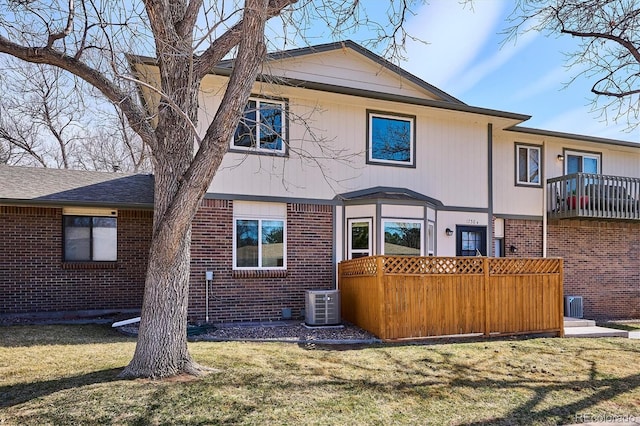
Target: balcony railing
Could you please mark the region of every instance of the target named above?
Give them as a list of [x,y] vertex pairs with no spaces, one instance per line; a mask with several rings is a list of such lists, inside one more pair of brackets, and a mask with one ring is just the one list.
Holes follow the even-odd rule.
[[640,220],[640,178],[635,178],[583,173],[577,173],[547,180],[548,189],[547,194],[548,198],[547,202],[548,214],[549,219],[580,218],[593,218],[623,220]]

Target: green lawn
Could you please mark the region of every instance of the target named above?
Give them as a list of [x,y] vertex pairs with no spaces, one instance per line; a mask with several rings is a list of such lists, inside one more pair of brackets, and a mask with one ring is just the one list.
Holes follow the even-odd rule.
[[135,341],[102,326],[0,326],[0,424],[258,424],[482,424],[551,424],[574,423],[587,416],[640,416],[640,341],[625,339],[566,339],[550,338],[419,345],[392,345],[352,349],[319,347],[271,343],[191,343],[190,349],[195,359],[202,364],[220,369],[218,373],[195,379],[181,377],[163,381],[135,380],[117,380],[116,375],[132,357]]

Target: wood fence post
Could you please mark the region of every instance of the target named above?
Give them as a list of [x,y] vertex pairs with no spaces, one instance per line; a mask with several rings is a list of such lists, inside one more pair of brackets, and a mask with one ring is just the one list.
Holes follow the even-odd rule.
[[376,256],[376,280],[377,282],[376,286],[380,301],[379,306],[379,314],[378,325],[381,332],[381,339],[389,339],[388,322],[388,318],[386,318],[386,306],[388,302],[386,296],[383,279],[384,261],[384,256]]
[[564,337],[564,313],[563,294],[564,296],[563,287],[564,272],[563,269],[563,259],[561,258],[556,260],[559,262],[559,272],[557,285],[559,293],[559,325],[560,323],[559,337]]

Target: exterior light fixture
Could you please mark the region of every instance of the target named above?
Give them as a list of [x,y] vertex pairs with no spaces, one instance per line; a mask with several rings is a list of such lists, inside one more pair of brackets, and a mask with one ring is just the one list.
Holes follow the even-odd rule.
[[511,245],[509,249],[511,253],[516,253],[517,251],[517,247],[516,247],[513,245]]
[[564,155],[562,154],[558,154],[557,157],[558,160],[560,161],[564,161]]
[[453,234],[453,230],[449,229],[451,228],[446,228],[445,232],[447,236],[452,236]]

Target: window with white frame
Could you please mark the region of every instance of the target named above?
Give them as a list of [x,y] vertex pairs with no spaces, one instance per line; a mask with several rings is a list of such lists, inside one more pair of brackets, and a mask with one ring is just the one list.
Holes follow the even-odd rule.
[[399,115],[368,111],[368,121],[367,126],[368,130],[367,149],[368,155],[367,162],[375,164],[404,166],[411,167],[415,166],[415,116]]
[[361,219],[348,219],[348,259],[353,259],[372,255],[372,218],[365,218]]
[[532,145],[516,144],[516,182],[518,185],[537,186],[541,186],[541,147]]
[[282,154],[286,152],[287,137],[286,132],[287,128],[286,123],[286,102],[277,100],[254,98],[250,98],[247,104],[242,118],[234,134],[231,149],[248,150],[256,152]]
[[382,224],[384,235],[383,254],[388,255],[399,255],[420,256],[424,256],[424,250],[423,243],[424,239],[423,234],[423,221],[419,221],[407,219],[383,219]]
[[233,268],[239,270],[274,269],[286,269],[286,203],[266,203],[235,201],[234,206],[233,237]]
[[434,256],[435,252],[435,223],[430,221],[427,224],[427,255],[430,256]]
[[90,214],[82,215],[82,212],[72,212],[75,214],[70,214],[63,212],[63,233],[64,249],[63,258],[65,262],[112,262],[117,260],[117,221],[116,212],[105,213],[105,216],[100,216],[100,211],[95,214]]
[[584,173],[599,174],[600,173],[601,154],[596,153],[573,151],[564,151],[565,163],[565,174]]

